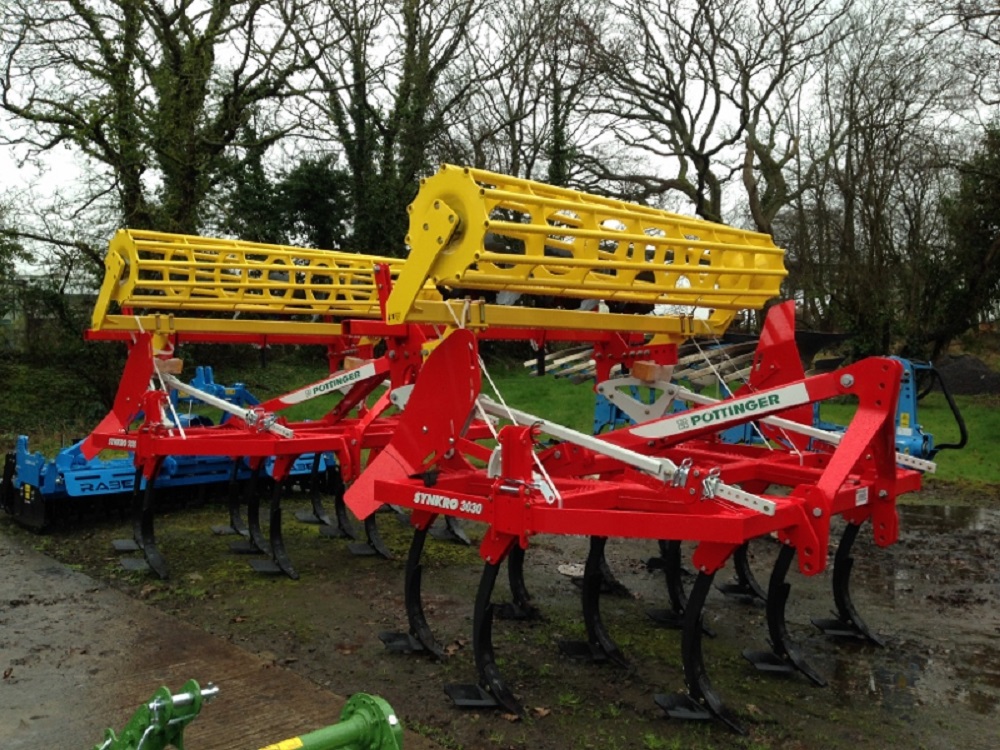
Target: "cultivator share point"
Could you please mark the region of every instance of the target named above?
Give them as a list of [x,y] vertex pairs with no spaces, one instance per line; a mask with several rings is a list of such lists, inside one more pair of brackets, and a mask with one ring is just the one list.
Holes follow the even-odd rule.
[[[457,704],[522,709],[498,664],[492,639],[493,588],[505,560],[517,616],[536,612],[523,579],[524,553],[537,534],[586,535],[592,539],[581,586],[587,654],[624,665],[628,659],[601,621],[600,595],[610,576],[603,549],[611,536],[658,540],[664,553],[672,618],[681,624],[686,693],[655,697],[671,717],[721,720],[737,731],[743,729],[709,682],[701,647],[705,601],[716,573],[733,557],[744,594],[766,598],[772,653],[748,654],[761,668],[799,671],[815,682],[823,681],[789,640],[784,618],[792,563],[810,577],[826,569],[833,517],[847,521],[834,560],[835,621],[820,623],[827,631],[875,638],[854,607],[850,594],[851,546],[866,521],[880,547],[897,541],[896,497],[916,489],[934,463],[895,451],[894,419],[903,366],[896,359],[872,358],[807,378],[796,349],[793,302],[771,307],[759,342],[732,371],[746,373],[746,384],[718,401],[670,382],[686,340],[716,341],[741,311],[761,308],[776,297],[785,274],[783,255],[768,236],[628,203],[474,169],[446,166],[422,183],[410,211],[407,260],[125,230],[113,240],[89,338],[128,341],[131,351],[113,409],[79,448],[86,459],[115,446],[131,451],[134,538],[157,574],[168,572],[153,533],[153,513],[166,462],[178,456],[224,459],[272,479],[268,538],[261,532],[255,491],[249,493],[244,525],[236,480],[230,483],[230,525],[289,576],[297,576],[282,541],[281,489],[296,461],[307,460],[316,476],[321,456],[336,478],[337,521],[315,504],[312,518],[349,534],[342,502],[365,522],[369,549],[388,554],[378,537],[374,513],[385,504],[408,510],[414,534],[406,565],[405,596],[409,633],[384,636],[390,648],[444,655],[425,617],[421,596],[423,547],[434,520],[479,522],[486,527],[479,547],[484,566],[472,614],[477,685],[447,687]],[[489,376],[479,352],[482,340],[530,340],[542,351],[553,343],[589,348],[596,379],[635,422],[591,436],[519,410],[481,392]],[[328,348],[330,377],[259,404],[231,404],[184,380],[171,353],[182,342],[319,344]],[[748,541],[771,535],[782,544],[766,593],[750,573],[745,554]],[[225,423],[183,425],[171,409],[170,392],[180,391],[227,414]],[[838,397],[857,401],[856,414],[843,432],[813,427],[813,406]],[[324,418],[300,423],[282,416],[288,405],[337,392]],[[692,542],[696,578],[689,593],[680,581],[680,542]],[[721,436],[734,428],[753,432],[758,438],[734,443]],[[631,387],[651,387],[657,398],[628,400]]]

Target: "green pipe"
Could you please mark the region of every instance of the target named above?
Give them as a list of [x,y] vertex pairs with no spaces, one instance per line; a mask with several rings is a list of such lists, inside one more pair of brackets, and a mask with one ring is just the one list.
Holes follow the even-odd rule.
[[328,727],[261,748],[261,750],[403,750],[403,729],[391,706],[379,697],[358,693],[349,699],[343,711],[339,722]]

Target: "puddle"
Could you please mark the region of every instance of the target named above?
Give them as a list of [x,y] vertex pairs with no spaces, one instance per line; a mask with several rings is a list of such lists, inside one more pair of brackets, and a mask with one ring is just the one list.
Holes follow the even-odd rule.
[[880,550],[863,533],[855,549],[850,588],[859,611],[888,642],[886,649],[845,645],[824,653],[826,675],[843,704],[856,706],[871,702],[906,720],[927,705],[983,716],[1000,716],[1000,571],[996,551],[1000,544],[1000,509],[942,505],[938,506],[900,506],[900,543]]
[[947,505],[899,505],[900,524],[910,531],[924,531],[948,533],[959,531],[1000,531],[1000,509]]
[[970,653],[945,651],[941,654],[923,655],[907,653],[905,647],[892,643],[888,651],[882,650],[872,653],[842,651],[834,660],[833,668],[826,672],[830,686],[843,705],[850,706],[860,703],[874,703],[886,710],[903,717],[925,705],[950,706],[960,705],[978,715],[994,715],[1000,712],[1000,655],[996,649],[985,649]]

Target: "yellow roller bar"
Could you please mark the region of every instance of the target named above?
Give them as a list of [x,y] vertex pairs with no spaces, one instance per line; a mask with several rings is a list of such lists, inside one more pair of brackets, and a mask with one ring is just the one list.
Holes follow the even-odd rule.
[[[391,276],[398,276],[403,260],[367,255],[128,229],[116,232],[105,260],[106,272],[91,322],[94,330],[122,325],[121,316],[111,315],[112,304],[143,313],[189,311],[208,313],[250,313],[281,317],[289,315],[377,318],[380,313],[374,267],[376,263],[388,264]],[[212,324],[220,330],[232,330],[234,326],[221,321]],[[417,296],[441,299],[432,289]],[[247,330],[253,330],[253,322],[246,321]]]
[[[521,294],[628,302],[646,305],[660,313],[663,331],[693,326],[706,333],[721,334],[739,309],[759,308],[778,294],[785,272],[782,250],[775,246],[770,236],[620,201],[481,170],[443,165],[438,173],[422,182],[418,195],[409,208],[409,258],[394,286],[386,309],[389,323],[429,318],[437,305],[420,305],[418,295],[427,283],[455,290],[507,291]],[[544,324],[544,310],[519,308],[501,314],[507,322],[523,317],[526,324]],[[626,316],[616,316],[614,327],[629,325]],[[585,328],[601,327],[597,320],[587,321]]]

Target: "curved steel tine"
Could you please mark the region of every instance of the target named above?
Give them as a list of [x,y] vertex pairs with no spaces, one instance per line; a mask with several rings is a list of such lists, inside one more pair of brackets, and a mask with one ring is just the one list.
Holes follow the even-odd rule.
[[523,708],[507,685],[496,663],[492,640],[493,606],[490,601],[501,563],[487,563],[484,568],[477,593],[474,614],[473,637],[473,652],[481,686],[486,690],[499,705],[512,713],[520,715],[524,713]]
[[[676,629],[683,628],[688,601],[683,579],[686,573],[681,560],[681,542],[677,540],[659,540],[659,545],[667,592],[671,608],[664,608],[647,610],[647,615],[660,626]],[[711,637],[715,636],[714,631],[704,625],[705,634]]]
[[670,607],[647,610],[647,615],[659,625],[676,629],[682,628],[687,599],[682,580],[681,549],[680,540],[658,540],[660,556],[658,565],[664,572],[666,586]]
[[421,587],[422,577],[422,567],[420,560],[427,534],[427,529],[414,529],[414,534],[411,544],[406,565],[404,591],[406,609],[410,633],[424,649],[438,659],[444,658],[444,651],[437,642],[426,619],[422,605]]
[[408,555],[405,571],[404,588],[405,606],[409,628],[409,632],[383,631],[378,635],[389,651],[400,653],[415,653],[426,652],[438,659],[443,659],[445,655],[443,650],[437,642],[427,622],[422,605],[421,585],[422,581],[422,568],[420,561],[428,531],[426,527],[415,527]]
[[818,686],[825,686],[826,682],[816,671],[811,668],[789,638],[785,616],[786,605],[791,587],[785,580],[792,561],[795,555],[795,549],[792,545],[783,544],[773,568],[769,584],[766,609],[768,629],[773,652],[746,650],[743,655],[761,671],[788,673],[794,669],[800,672]]
[[269,536],[272,555],[272,560],[283,573],[293,580],[297,580],[300,576],[293,566],[285,546],[282,531],[282,516],[281,501],[282,483],[276,480],[272,489],[269,518]]
[[750,603],[757,600],[767,602],[767,595],[753,573],[748,560],[748,554],[749,540],[736,549],[732,557],[735,569],[736,579],[732,582],[716,586],[720,591],[728,596],[734,597]]
[[247,488],[247,516],[251,547],[262,553],[270,554],[270,549],[261,529],[260,522],[260,505],[259,484],[260,476],[263,466],[263,461],[259,461],[253,468]]
[[394,559],[393,555],[381,538],[376,519],[377,514],[373,514],[364,519],[364,527],[366,535],[366,542],[357,542],[349,545],[348,549],[354,554],[360,556],[367,556],[378,555],[386,559]]
[[155,500],[155,482],[161,462],[157,461],[154,465],[151,477],[146,484],[141,508],[140,529],[141,548],[146,561],[154,572],[162,579],[168,579],[168,568],[165,559],[158,549],[155,539],[154,526]]
[[[433,537],[441,541],[452,542],[462,544],[467,546],[471,546],[471,541],[462,527],[458,519],[451,516],[443,516],[443,525],[436,525],[429,530]],[[409,521],[403,514],[399,517],[409,526]]]
[[619,596],[628,598],[632,598],[632,592],[625,585],[620,582],[614,574],[608,563],[602,547],[602,550],[599,562],[601,577],[601,591],[612,596]]
[[248,539],[250,535],[249,529],[243,520],[240,513],[240,508],[241,504],[238,478],[240,462],[242,460],[238,458],[233,461],[232,471],[230,477],[227,496],[229,516],[230,520],[230,529],[234,532]]
[[305,523],[320,524],[326,527],[333,527],[334,523],[327,513],[323,505],[320,483],[319,466],[322,459],[322,453],[318,451],[314,453],[310,473],[309,491],[311,506],[311,511],[301,511],[295,515],[298,520]]
[[[618,596],[626,598],[632,598],[633,594],[627,587],[618,580],[607,561],[606,556],[602,555],[600,565],[602,574],[601,581],[602,593],[613,596]],[[583,586],[583,576],[576,576],[571,579],[574,584],[579,587]],[[648,566],[653,561],[649,561],[646,566]],[[657,567],[654,563],[653,568]]]
[[854,559],[850,554],[860,529],[860,524],[848,523],[841,537],[835,556],[832,580],[833,597],[836,608],[833,619],[813,619],[812,622],[825,634],[832,637],[850,637],[864,639],[877,646],[884,646],[884,642],[867,624],[857,611],[850,592],[850,580]]
[[131,507],[133,539],[137,547],[141,549],[143,542],[142,518],[143,502],[143,490],[142,486],[143,476],[143,471],[141,466],[136,469],[133,487],[131,502]]
[[686,609],[688,600],[683,581],[683,567],[681,561],[681,542],[677,540],[668,540],[663,547],[663,552],[665,581],[669,599],[673,612],[682,617]]
[[691,720],[717,719],[735,732],[746,735],[748,731],[727,707],[712,686],[704,663],[702,639],[704,631],[703,608],[716,573],[698,573],[686,604],[681,643],[685,681],[688,691],[687,695],[656,695],[654,701],[672,718]]
[[588,637],[588,646],[591,652],[602,659],[607,659],[628,669],[629,663],[620,649],[607,632],[600,615],[600,596],[602,589],[604,570],[606,566],[605,553],[607,538],[592,536],[590,540],[590,550],[586,561],[582,589],[582,603],[583,615]]
[[357,539],[357,534],[348,516],[344,495],[346,490],[341,471],[339,465],[329,466],[327,472],[327,485],[334,498],[334,509],[337,523],[335,527],[323,527],[324,532],[330,531],[335,535],[354,540]]
[[507,559],[508,579],[512,597],[512,602],[496,605],[496,614],[500,619],[521,620],[530,620],[539,619],[541,615],[539,610],[531,602],[531,596],[526,587],[524,576],[525,549],[514,543]]

